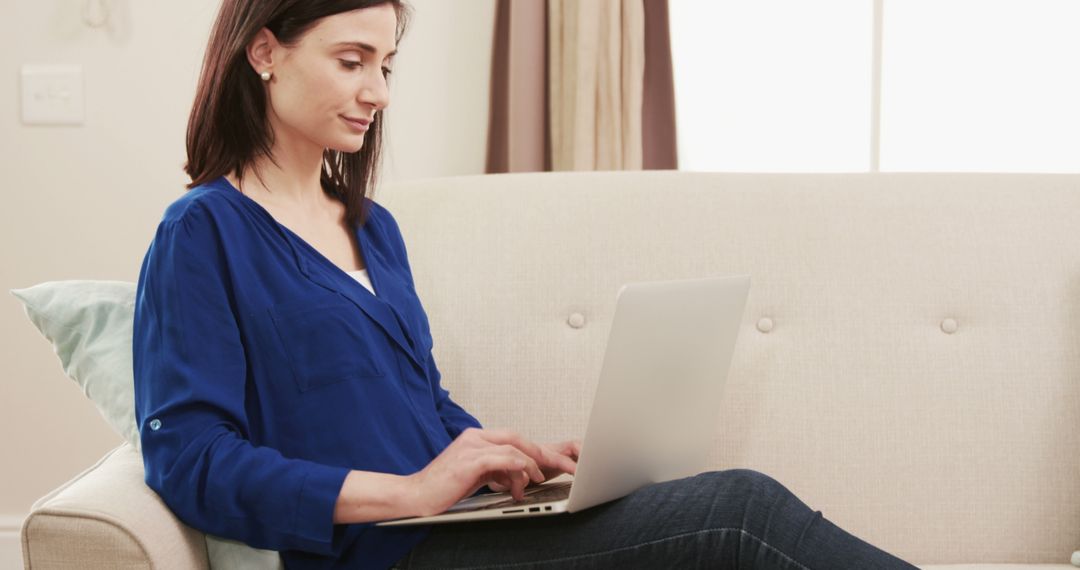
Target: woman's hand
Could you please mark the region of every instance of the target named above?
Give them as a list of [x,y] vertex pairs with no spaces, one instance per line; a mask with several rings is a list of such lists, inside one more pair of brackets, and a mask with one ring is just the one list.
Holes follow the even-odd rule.
[[[581,440],[568,440],[562,442],[547,444],[538,444],[542,451],[553,456],[560,455],[564,456],[574,462],[574,467],[571,469],[565,469],[557,467],[551,468],[540,467],[545,480],[551,479],[565,473],[575,474],[576,468],[576,463],[580,454],[581,446]],[[487,485],[492,491],[499,492],[505,491],[511,488],[510,482],[504,478],[497,476]]]
[[456,439],[422,470],[408,476],[412,511],[421,516],[439,514],[463,498],[471,495],[490,482],[502,483],[516,500],[524,499],[524,488],[532,481],[539,483],[546,479],[545,473],[574,472],[576,465],[574,460],[562,453],[529,441],[513,431],[470,428],[460,434]]

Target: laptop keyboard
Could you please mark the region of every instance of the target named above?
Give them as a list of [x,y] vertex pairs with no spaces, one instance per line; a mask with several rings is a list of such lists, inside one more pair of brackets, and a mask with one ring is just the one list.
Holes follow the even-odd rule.
[[535,504],[562,500],[568,498],[572,481],[564,481],[564,482],[545,484],[525,489],[525,495],[522,501],[516,501],[511,497],[505,500],[488,503],[476,507],[456,509],[451,508],[451,512],[465,512],[501,508],[505,507]]
[[568,481],[545,485],[541,485],[534,488],[525,490],[525,495],[522,501],[515,501],[511,498],[509,503],[514,505],[527,504],[532,504],[562,500],[568,498],[572,482]]

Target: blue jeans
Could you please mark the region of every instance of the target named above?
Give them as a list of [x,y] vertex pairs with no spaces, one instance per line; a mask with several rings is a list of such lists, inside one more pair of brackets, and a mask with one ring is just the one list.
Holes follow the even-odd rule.
[[459,568],[667,568],[822,570],[909,570],[918,568],[844,531],[807,506],[782,484],[759,472],[747,469],[705,472],[695,476],[646,486],[624,497],[577,513],[541,517],[433,525],[431,534],[394,566],[401,569]]

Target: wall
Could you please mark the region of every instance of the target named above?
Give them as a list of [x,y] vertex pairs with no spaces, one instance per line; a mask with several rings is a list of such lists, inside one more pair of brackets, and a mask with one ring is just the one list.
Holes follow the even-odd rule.
[[[0,450],[7,467],[0,476],[0,568],[18,566],[17,528],[34,500],[73,476],[121,442],[73,382],[66,378],[48,342],[38,334],[9,290],[52,280],[83,279],[137,280],[140,263],[165,206],[183,193],[184,132],[204,48],[219,1],[147,2],[112,0],[111,29],[91,29],[81,22],[84,0],[6,1],[7,15],[0,20],[0,67],[4,88],[0,90],[0,171],[4,172],[3,205],[0,209],[0,339],[4,380],[0,384]],[[494,0],[409,0],[415,9],[412,27],[400,45],[392,81],[383,181],[420,177],[482,173],[484,164]],[[84,67],[86,120],[81,126],[28,126],[20,124],[20,66],[29,63],[80,64]]]

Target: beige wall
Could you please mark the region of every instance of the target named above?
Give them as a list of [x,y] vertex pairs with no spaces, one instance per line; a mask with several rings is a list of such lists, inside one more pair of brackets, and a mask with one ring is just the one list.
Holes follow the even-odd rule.
[[[0,519],[24,516],[34,500],[86,467],[120,441],[73,382],[66,378],[48,342],[36,332],[9,290],[51,280],[80,279],[137,280],[139,266],[164,207],[183,192],[184,131],[202,53],[219,0],[172,2],[112,1],[117,30],[113,33],[81,25],[82,0],[4,1],[5,17],[0,19],[0,64],[4,87],[0,92],[0,170],[4,174],[0,212],[0,338],[3,348],[3,378],[0,384],[0,456],[7,467],[0,474]],[[401,46],[392,82],[384,181],[418,177],[479,173],[483,171],[494,0],[409,0],[416,9],[412,27]],[[82,126],[55,127],[25,126],[19,122],[19,68],[24,63],[72,63],[84,66],[86,119]]]

